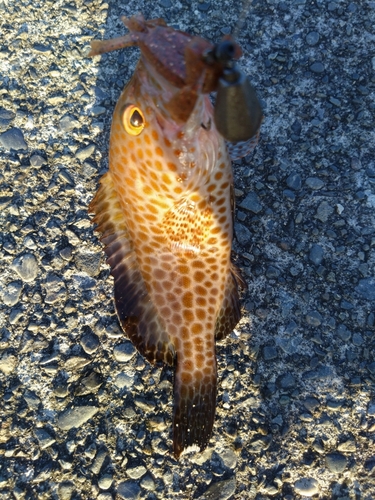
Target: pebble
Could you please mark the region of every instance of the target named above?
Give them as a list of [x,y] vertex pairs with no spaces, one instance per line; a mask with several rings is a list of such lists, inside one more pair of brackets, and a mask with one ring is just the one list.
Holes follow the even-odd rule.
[[374,301],[375,299],[375,278],[371,277],[369,278],[365,278],[359,281],[359,283],[355,288],[356,292],[363,298],[370,301]]
[[292,374],[288,373],[287,373],[278,378],[278,385],[283,389],[289,389],[294,388],[296,384],[296,380],[294,376]]
[[236,453],[231,449],[226,449],[228,450],[225,450],[219,454],[221,459],[222,459],[224,466],[230,469],[235,469],[236,465],[237,467],[237,462],[238,458]]
[[78,120],[74,117],[70,115],[64,115],[60,120],[59,124],[60,128],[63,132],[67,133],[71,132],[74,129],[80,126],[80,124]]
[[262,206],[259,200],[259,199],[258,195],[254,192],[250,192],[246,197],[239,205],[242,208],[256,214],[260,213],[262,210]]
[[0,144],[6,151],[15,150],[17,151],[22,150],[27,150],[28,148],[21,130],[17,128],[12,128],[5,132],[0,135]]
[[58,485],[58,496],[59,500],[70,500],[72,497],[75,488],[73,483],[69,481],[65,481]]
[[102,384],[103,382],[102,378],[100,374],[94,371],[82,379],[82,386],[80,390],[81,391],[78,395],[97,392],[97,391]]
[[322,62],[314,62],[310,67],[310,69],[313,73],[320,74],[324,72],[325,68]]
[[341,105],[341,101],[338,99],[332,96],[329,98],[329,102],[335,106],[338,107],[342,106]]
[[319,400],[313,397],[307,397],[304,401],[303,403],[306,409],[308,409],[310,412],[314,412],[316,408],[320,406]]
[[286,181],[287,186],[291,189],[294,190],[300,190],[302,186],[302,179],[299,173],[293,172],[288,177]]
[[34,255],[29,253],[25,254],[15,258],[11,266],[17,273],[23,281],[28,282],[33,281],[36,277],[39,271],[38,263]]
[[319,493],[319,484],[316,479],[307,477],[306,478],[302,478],[296,481],[294,485],[295,492],[300,495],[307,497],[311,497]]
[[277,279],[280,275],[280,270],[275,267],[270,265],[270,266],[267,267],[266,272],[266,277],[269,279]]
[[135,481],[126,481],[119,483],[117,489],[117,493],[121,499],[128,500],[136,500],[140,498],[141,494],[141,489],[137,482]]
[[98,479],[98,485],[100,489],[105,490],[109,489],[111,486],[113,482],[113,476],[109,474],[105,474]]
[[27,404],[30,409],[37,410],[40,404],[41,404],[41,400],[34,392],[30,390],[26,390],[23,396]]
[[12,354],[4,351],[0,357],[0,371],[7,375],[11,374],[15,369],[17,364],[17,358]]
[[22,289],[22,283],[18,282],[19,281],[15,281],[8,284],[6,289],[3,295],[3,300],[5,305],[12,306],[16,304],[18,302],[21,295]]
[[334,209],[328,202],[324,201],[319,204],[315,217],[324,223],[328,221],[329,216],[334,212]]
[[44,284],[46,291],[46,296],[44,302],[48,304],[53,304],[59,301],[63,301],[66,297],[66,290],[64,282],[61,277],[55,274],[51,273],[47,275],[46,280]]
[[154,491],[156,488],[156,484],[151,475],[149,474],[148,474],[144,476],[141,481],[140,484],[142,487],[143,488],[149,491]]
[[296,198],[296,197],[295,193],[292,190],[286,189],[284,190],[283,191],[283,196],[288,200],[292,202],[294,202]]
[[283,351],[287,354],[293,354],[297,352],[298,344],[298,342],[294,339],[277,339],[277,343]]
[[364,343],[364,340],[361,334],[357,333],[354,333],[352,337],[352,341],[354,345],[359,347],[360,346]]
[[337,333],[340,338],[345,342],[346,342],[350,339],[352,334],[345,325],[341,324],[343,325],[338,325],[337,329]]
[[16,309],[12,309],[9,315],[9,323],[12,325],[17,324],[18,322],[22,317],[24,312],[23,309],[18,309],[18,308]]
[[90,359],[82,356],[71,356],[65,361],[64,368],[67,370],[73,370],[75,371],[80,369],[86,366],[90,363]]
[[82,426],[86,422],[94,416],[99,410],[99,408],[92,406],[87,405],[85,406],[79,406],[63,411],[58,417],[57,421],[57,425],[63,430],[68,430]]
[[83,349],[87,354],[91,354],[95,352],[98,349],[99,345],[99,340],[98,336],[91,332],[83,336],[80,343]]
[[265,360],[265,361],[269,361],[273,359],[277,358],[277,350],[275,347],[271,346],[265,346],[263,350],[263,356]]
[[102,254],[97,252],[78,252],[75,256],[75,264],[78,270],[83,272],[87,274],[92,277],[97,276],[100,271],[100,266]]
[[92,156],[96,149],[96,145],[95,144],[91,144],[79,150],[78,150],[75,155],[76,158],[82,161],[83,161]]
[[322,318],[321,314],[317,311],[311,311],[307,313],[305,319],[306,319],[306,323],[311,326],[316,327],[320,326],[322,322]]
[[323,248],[318,244],[314,244],[311,248],[309,254],[309,259],[312,263],[316,265],[320,265],[321,264],[323,260],[324,252]]
[[16,115],[13,111],[5,109],[6,108],[0,107],[0,120],[4,122],[5,122],[4,126],[8,126],[11,121],[16,117]]
[[134,378],[123,372],[121,372],[121,373],[117,375],[114,382],[116,386],[120,389],[126,388],[130,388],[133,384],[134,382]]
[[45,449],[52,445],[52,444],[56,442],[55,438],[52,437],[45,429],[41,428],[36,428],[35,431],[35,435],[38,440],[40,444],[41,449]]
[[74,183],[74,181],[71,175],[66,169],[62,168],[61,168],[58,173],[58,178],[64,183],[69,185],[73,185]]
[[41,167],[42,165],[47,163],[47,161],[45,158],[38,154],[35,154],[30,157],[30,164],[34,167]]
[[98,500],[113,500],[113,497],[111,493],[109,492],[102,492],[96,497],[97,499]]
[[354,440],[353,439],[349,439],[349,440],[339,444],[337,448],[339,452],[354,453],[356,450],[356,444]]
[[318,32],[314,31],[312,31],[306,35],[306,41],[308,45],[312,46],[316,45],[319,41],[320,37]]
[[324,181],[316,177],[308,177],[305,182],[308,187],[314,190],[318,190],[322,188],[324,185]]
[[326,461],[326,465],[329,470],[334,473],[342,473],[345,469],[347,465],[347,460],[345,456],[339,453],[329,453],[331,454],[327,454],[325,459]]
[[108,456],[107,452],[104,450],[99,450],[96,455],[91,467],[91,470],[93,474],[98,475],[103,465],[105,460]]
[[100,343],[99,344],[99,339],[97,335],[91,332],[87,334],[82,337],[80,343],[83,349],[87,354],[91,354],[95,352],[98,348]]
[[291,129],[296,136],[298,136],[300,135],[302,130],[302,126],[299,120],[296,120],[292,123],[291,128]]
[[29,236],[27,236],[24,240],[24,246],[30,250],[37,250],[37,245],[33,238],[32,238]]
[[127,474],[130,478],[135,480],[138,479],[144,475],[147,471],[146,467],[142,466],[139,466],[135,467],[126,469],[126,472]]
[[289,335],[291,335],[297,331],[298,327],[297,323],[293,320],[287,324],[285,328],[285,332]]
[[133,358],[136,353],[136,351],[133,345],[129,342],[125,343],[119,344],[115,346],[113,351],[115,359],[119,362],[127,362],[131,359]]
[[227,500],[231,498],[234,494],[236,489],[236,482],[235,478],[231,478],[226,480],[217,482],[213,484],[207,489],[205,493],[197,498],[200,500]]
[[107,108],[106,108],[102,106],[94,106],[91,110],[91,114],[94,116],[99,116],[107,112]]
[[238,242],[241,246],[245,246],[249,244],[251,242],[252,236],[251,232],[243,225],[239,223],[235,223],[234,226],[235,236]]

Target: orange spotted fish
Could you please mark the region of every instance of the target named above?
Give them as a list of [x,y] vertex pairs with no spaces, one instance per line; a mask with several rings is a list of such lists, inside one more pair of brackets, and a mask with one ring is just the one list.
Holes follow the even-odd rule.
[[[183,452],[205,448],[211,435],[215,415],[217,376],[215,341],[230,333],[240,319],[238,288],[242,283],[238,273],[231,262],[231,250],[233,231],[233,183],[231,163],[224,138],[218,133],[213,118],[213,108],[208,94],[216,89],[223,69],[220,61],[210,60],[207,55],[213,46],[210,42],[169,27],[160,19],[146,21],[139,15],[123,21],[131,33],[113,40],[92,42],[92,56],[135,44],[141,49],[141,57],[133,76],[121,95],[115,109],[111,129],[109,156],[109,171],[100,179],[100,187],[89,208],[101,237],[114,280],[115,306],[122,328],[141,354],[151,363],[160,361],[175,367],[174,391],[173,444],[174,455],[177,459]],[[234,43],[236,59],[240,54],[240,48]]]

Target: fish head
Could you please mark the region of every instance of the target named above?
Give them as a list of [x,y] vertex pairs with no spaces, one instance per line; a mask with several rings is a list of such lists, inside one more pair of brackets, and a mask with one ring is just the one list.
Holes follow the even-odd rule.
[[[126,35],[113,40],[101,41],[93,41],[91,55],[99,54],[113,50],[130,46],[138,46],[141,52],[141,57],[132,78],[126,87],[118,102],[113,118],[110,154],[113,160],[113,150],[121,143],[124,148],[138,160],[147,153],[151,141],[154,150],[161,151],[164,165],[168,164],[179,173],[179,178],[183,181],[193,176],[197,178],[203,173],[209,173],[209,165],[213,165],[223,142],[217,131],[213,118],[213,108],[208,94],[215,91],[223,71],[223,62],[211,56],[214,45],[202,37],[194,36],[166,25],[162,19],[146,20],[141,14],[130,18],[121,18],[130,32]],[[241,50],[237,44],[233,42],[234,53],[232,59],[237,59],[241,54]],[[143,152],[134,152],[135,146],[143,148]],[[125,160],[129,164],[129,153]],[[155,165],[161,159],[156,157]]]
[[[194,189],[204,175],[209,174],[215,164],[219,152],[225,148],[223,138],[218,134],[213,119],[213,107],[205,87],[205,77],[212,68],[206,65],[203,57],[199,58],[197,54],[202,54],[213,45],[199,37],[192,37],[187,34],[159,24],[150,26],[146,23],[145,31],[131,32],[132,40],[136,40],[141,50],[141,58],[130,81],[125,88],[117,104],[113,117],[110,156],[120,147],[127,152],[123,161],[141,164],[148,161],[148,176],[155,169],[165,173],[175,172],[181,183],[181,187],[174,187],[175,194],[181,194],[183,185],[188,190]],[[193,79],[188,73],[186,59],[194,53],[197,67],[200,63],[199,78],[196,73]],[[134,20],[128,24],[129,29],[134,28]],[[167,45],[173,45],[173,50],[167,50]],[[189,183],[190,179],[194,184]]]

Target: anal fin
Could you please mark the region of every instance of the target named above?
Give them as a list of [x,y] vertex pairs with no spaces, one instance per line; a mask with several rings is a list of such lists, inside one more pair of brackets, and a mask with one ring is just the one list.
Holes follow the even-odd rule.
[[245,288],[246,284],[243,280],[237,268],[232,263],[231,270],[228,276],[224,297],[223,304],[217,317],[215,329],[215,337],[217,341],[222,339],[233,331],[241,317],[240,300],[239,301],[238,287]]
[[111,273],[114,278],[114,291],[115,305],[119,320],[123,329],[139,352],[150,362],[161,361],[173,366],[175,354],[174,348],[157,313],[148,293],[127,228],[123,212],[109,171],[101,177],[99,189],[89,207],[89,211],[95,214],[93,222],[97,224],[96,230],[101,233],[101,240],[105,246],[104,250],[107,256],[107,262],[111,268]]

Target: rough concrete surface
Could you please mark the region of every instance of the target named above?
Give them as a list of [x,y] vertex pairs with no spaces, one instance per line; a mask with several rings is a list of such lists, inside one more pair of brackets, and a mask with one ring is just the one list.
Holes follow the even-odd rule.
[[[375,136],[375,1],[254,0],[243,15],[238,1],[112,0],[0,0],[0,218],[1,224],[0,297],[0,499],[39,499],[301,499],[369,500],[375,498]],[[120,332],[112,300],[112,279],[86,209],[107,166],[109,130],[114,103],[134,70],[139,52],[134,48],[92,59],[85,58],[91,38],[109,38],[126,33],[119,18],[142,11],[146,18],[162,17],[175,26],[215,41],[237,28],[237,39],[243,48],[242,67],[250,76],[266,112],[256,153],[234,164],[237,209],[234,255],[249,286],[242,296],[243,318],[235,331],[217,347],[219,385],[214,433],[206,452],[176,462],[171,455],[172,372],[147,364]]]

